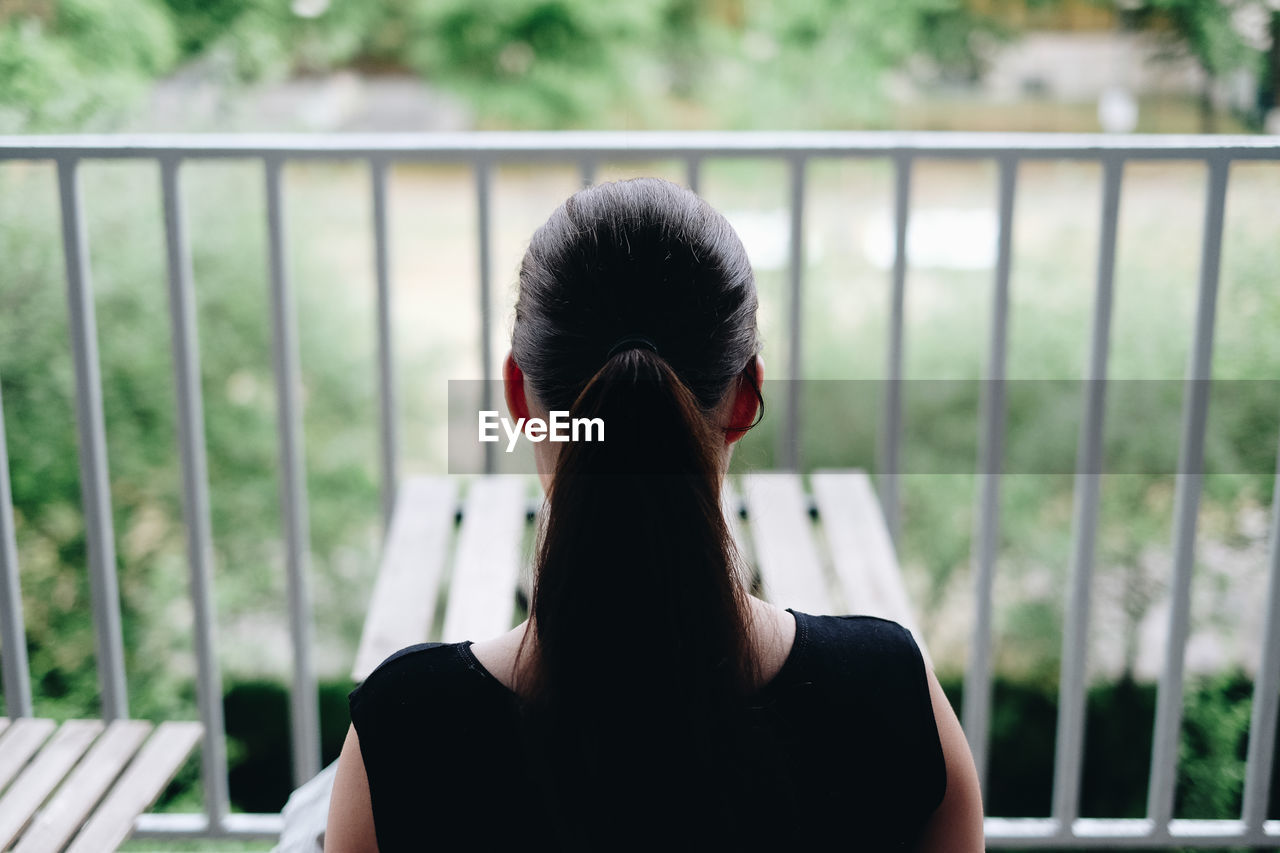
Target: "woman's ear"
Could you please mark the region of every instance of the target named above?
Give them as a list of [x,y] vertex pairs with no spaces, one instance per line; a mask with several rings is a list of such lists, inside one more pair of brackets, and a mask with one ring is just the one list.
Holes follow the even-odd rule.
[[515,361],[512,354],[508,352],[503,364],[503,373],[504,391],[507,407],[513,419],[527,419],[529,415],[529,409],[525,392],[523,373]]
[[725,434],[726,444],[733,444],[744,436],[754,421],[760,405],[760,399],[757,392],[763,387],[764,367],[762,359],[758,356],[745,369],[738,379],[730,412],[728,427]]

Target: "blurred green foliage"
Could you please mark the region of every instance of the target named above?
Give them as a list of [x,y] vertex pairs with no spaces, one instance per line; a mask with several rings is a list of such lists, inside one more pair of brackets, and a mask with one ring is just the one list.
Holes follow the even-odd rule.
[[1266,94],[1280,72],[1280,51],[1267,51],[1269,39],[1280,33],[1280,10],[1267,0],[1236,0],[1230,3],[1219,0],[1136,0],[1121,7],[1131,26],[1155,32],[1162,40],[1168,54],[1191,56],[1204,72],[1201,99],[1201,132],[1215,131],[1215,115],[1211,100],[1213,85],[1230,73],[1241,70],[1260,74],[1258,114],[1250,116],[1255,126],[1260,126],[1264,111],[1275,105],[1273,91],[1268,102]]
[[[192,656],[164,257],[156,169],[153,165],[106,167],[85,173],[103,390],[131,711],[140,717],[175,718],[193,714]],[[0,371],[22,574],[23,601],[38,713],[65,717],[98,714],[97,685],[75,433],[74,392],[53,186],[28,175],[5,174],[0,182],[0,257],[5,258],[0,307],[7,333],[0,337]],[[256,615],[282,626],[283,580],[277,499],[277,443],[275,418],[261,195],[245,185],[256,169],[192,175],[186,186],[208,202],[195,208],[191,222],[219,612]],[[336,338],[359,341],[347,292],[299,289],[306,417],[312,553],[316,575],[340,588],[347,580],[332,578],[348,562],[371,566],[378,531],[372,426],[362,442],[350,436],[365,421],[351,413],[374,410],[368,360],[360,352],[331,345]],[[316,260],[299,264],[301,275],[314,275]],[[127,207],[108,203],[120,196],[132,199]]]
[[178,58],[178,34],[171,16],[155,0],[59,0],[55,3],[20,3],[0,6],[0,133],[31,130],[73,130],[117,120],[154,79],[171,70]]
[[[886,108],[885,72],[923,63],[935,78],[976,81],[992,43],[1014,35],[998,14],[978,14],[965,0],[718,0],[639,0],[629,3],[602,3],[591,0],[91,0],[13,0],[0,6],[0,131],[62,131],[113,126],[125,118],[149,83],[193,59],[232,85],[347,67],[411,71],[467,100],[483,125],[527,128],[677,126],[730,128],[837,127],[883,122]],[[1171,50],[1193,56],[1211,81],[1239,68],[1261,69],[1265,52],[1242,24],[1253,13],[1280,19],[1262,0],[1141,0],[1121,5],[1128,23],[1163,35]]]
[[1002,30],[992,21],[967,11],[963,3],[946,0],[873,0],[869,2],[834,2],[830,0],[802,0],[788,3],[748,2],[741,29],[725,34],[730,42],[727,59],[712,69],[710,86],[702,93],[712,109],[722,109],[730,127],[766,126],[839,128],[881,118],[887,102],[882,75],[917,57],[954,70],[959,76],[973,76],[980,64],[978,34],[994,36]]
[[[1240,673],[1226,673],[1213,678],[1189,680],[1186,691],[1174,814],[1177,818],[1221,820],[1238,818],[1242,801],[1244,761],[1247,748],[1253,680]],[[1084,817],[1135,818],[1145,817],[1156,697],[1156,687],[1125,679],[1092,687],[1087,696],[1080,813]],[[990,782],[984,806],[988,814],[1015,817],[1043,817],[1051,812],[1057,710],[1056,689],[998,677],[995,681],[990,742]],[[962,681],[943,679],[943,687],[955,707],[960,707],[963,696]],[[1267,815],[1280,815],[1280,787],[1272,785]]]
[[[1245,31],[1244,27],[1256,26],[1260,33],[1271,13],[1271,7],[1266,0],[1240,0],[1230,3],[1211,0],[1139,0],[1126,6],[1126,15],[1134,26],[1151,28],[1164,36],[1171,49],[1190,54],[1212,79],[1239,68],[1252,66],[1261,59],[1260,46],[1250,42],[1255,36]],[[1254,12],[1261,18],[1256,22],[1247,20],[1247,16]]]
[[[224,697],[224,715],[228,739],[229,779],[230,794],[235,807],[251,813],[280,812],[293,788],[291,765],[289,695],[287,687],[278,681],[262,680],[245,680],[230,686]],[[338,759],[350,722],[347,695],[355,685],[348,681],[321,683],[319,690],[322,767]],[[181,795],[181,785],[174,785],[167,793],[171,800]]]
[[476,2],[415,3],[403,55],[424,76],[454,89],[488,114],[504,122],[526,127],[563,126],[583,121],[594,110],[612,111],[613,101],[641,93],[644,79],[662,72],[654,66],[654,49],[664,38],[663,0],[613,4],[578,0],[480,0]]
[[292,5],[276,0],[60,0],[51,4],[29,0],[0,10],[0,131],[71,130],[120,121],[150,81],[195,57],[231,81],[249,82],[346,66],[411,70],[467,99],[485,124],[525,127],[632,126],[693,110],[705,123],[723,127],[834,126],[871,116],[883,105],[881,74],[920,54],[971,77],[979,62],[973,35],[999,31],[992,22],[966,11],[961,0],[808,0],[784,4],[753,0],[713,3],[679,0],[601,3],[590,0],[296,0]]

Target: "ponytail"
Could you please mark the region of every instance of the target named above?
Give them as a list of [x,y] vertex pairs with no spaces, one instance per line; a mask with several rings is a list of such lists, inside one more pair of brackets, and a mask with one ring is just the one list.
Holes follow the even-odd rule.
[[528,631],[534,650],[517,688],[525,701],[526,733],[550,812],[561,820],[559,844],[571,848],[594,849],[624,824],[628,833],[667,835],[673,826],[699,824],[692,814],[728,813],[747,791],[728,796],[723,787],[724,771],[744,753],[745,740],[734,711],[756,682],[757,668],[749,630],[747,592],[739,573],[739,559],[720,506],[720,444],[725,437],[659,354],[632,348],[613,355],[585,387],[570,410],[572,417],[600,418],[605,423],[605,441],[564,443],[557,460],[537,552]]
[[529,618],[516,668],[529,764],[564,848],[618,847],[618,831],[632,847],[644,830],[653,833],[654,847],[674,825],[716,826],[715,816],[738,814],[754,780],[778,775],[746,772],[760,754],[751,748],[744,698],[758,683],[758,662],[751,643],[748,591],[719,500],[726,431],[711,415],[747,381],[758,350],[755,285],[747,254],[727,221],[692,192],[662,180],[641,179],[592,187],[575,194],[535,233],[522,262],[511,353],[535,398],[549,409],[604,422],[604,440],[560,443],[538,541]]
[[530,621],[537,652],[522,693],[556,703],[583,706],[635,691],[677,691],[679,696],[741,696],[754,681],[754,662],[745,625],[748,595],[740,579],[738,556],[720,506],[720,445],[725,436],[659,354],[635,347],[613,355],[583,389],[570,411],[571,417],[603,420],[605,440],[563,444],[549,491],[547,510],[537,552]]

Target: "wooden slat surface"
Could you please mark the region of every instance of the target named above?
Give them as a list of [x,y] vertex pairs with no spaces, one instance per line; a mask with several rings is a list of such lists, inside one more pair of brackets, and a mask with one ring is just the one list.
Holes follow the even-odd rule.
[[0,850],[6,849],[22,830],[39,807],[76,764],[104,728],[103,722],[95,720],[71,720],[64,723],[34,759],[19,776],[0,800]]
[[744,532],[741,518],[739,514],[740,498],[730,480],[727,476],[722,483],[721,499],[722,509],[731,535],[737,547],[738,551],[749,569],[752,564],[752,553],[749,540]]
[[511,628],[514,606],[514,594],[519,573],[521,537],[525,522],[526,478],[508,475],[482,478],[473,482],[467,495],[442,634],[442,641],[482,640],[503,633]]
[[446,557],[454,524],[456,485],[451,477],[407,478],[401,485],[351,677],[360,682],[393,651],[428,639]]
[[[541,529],[547,506],[545,494],[539,493],[532,505],[535,509],[535,515],[533,521],[529,521],[527,511],[530,504],[526,503],[526,513],[525,530],[521,532],[522,554],[524,537],[529,534],[531,525],[534,535],[533,547],[536,548],[536,531]],[[533,588],[533,565],[531,560],[522,560],[517,579],[517,589],[527,602],[531,600]],[[540,483],[537,488],[541,488]]]
[[895,552],[875,493],[866,474],[860,471],[817,471],[810,477],[824,533],[829,544],[837,577],[845,591],[845,598],[851,612],[891,619],[912,631],[918,644],[922,644],[917,621],[903,582]]
[[34,718],[23,718],[15,721],[0,738],[0,791],[4,790],[9,783],[18,775],[57,726],[53,720]]
[[[749,536],[734,511],[739,502],[732,485],[726,480],[723,497],[728,525],[744,556],[759,568],[766,597],[780,605],[818,614],[835,612],[837,608],[895,619],[919,635],[880,508],[865,473],[858,471],[827,471],[814,474],[813,487],[837,577],[829,581],[798,474],[758,473],[745,475],[741,481],[749,513]],[[366,623],[354,675],[360,680],[392,651],[427,638],[444,563],[449,554],[454,487],[448,478],[415,478],[404,483]],[[527,478],[492,476],[475,479],[467,495],[451,573],[441,637],[445,642],[482,639],[507,631],[512,620],[513,595],[520,579],[521,541],[525,526]]]
[[727,475],[722,482],[721,497],[721,507],[731,536],[742,560],[742,581],[749,591],[754,588],[755,572],[750,542],[744,531],[739,511],[741,499]]
[[806,502],[798,475],[786,473],[755,473],[742,478],[750,528],[766,597],[775,604],[815,615],[831,613],[833,609],[830,593],[813,537]]
[[45,853],[61,849],[75,833],[138,749],[152,728],[150,723],[134,720],[117,720],[110,725],[44,808],[39,811],[15,849],[15,853]]
[[136,817],[152,804],[201,738],[202,726],[195,722],[166,722],[161,724],[127,769],[68,849],[68,853],[96,853],[115,849],[131,834]]

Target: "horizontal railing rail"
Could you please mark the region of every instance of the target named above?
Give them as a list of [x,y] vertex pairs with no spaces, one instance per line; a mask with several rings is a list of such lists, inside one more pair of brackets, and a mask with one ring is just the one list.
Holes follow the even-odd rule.
[[[1256,678],[1240,820],[1174,820],[1173,811],[1197,514],[1199,507],[1226,192],[1233,162],[1280,161],[1280,139],[1273,137],[858,132],[652,133],[567,132],[404,135],[109,135],[0,137],[0,161],[56,161],[73,359],[83,502],[103,717],[128,716],[92,282],[78,170],[87,159],[153,160],[160,167],[190,591],[195,617],[198,703],[205,734],[202,749],[205,814],[147,815],[138,822],[139,833],[164,836],[270,836],[279,832],[280,816],[229,814],[225,730],[214,629],[208,485],[190,250],[185,226],[181,166],[186,161],[233,158],[261,161],[266,192],[270,298],[293,678],[291,693],[293,777],[300,784],[319,770],[319,719],[308,578],[309,530],[293,288],[285,251],[283,165],[294,160],[338,159],[362,161],[369,167],[373,233],[382,511],[390,519],[399,469],[387,207],[389,166],[403,161],[446,162],[472,166],[475,178],[480,357],[484,379],[494,379],[492,344],[496,325],[491,297],[492,171],[497,164],[568,162],[590,183],[602,162],[672,159],[685,163],[687,185],[696,190],[706,160],[741,157],[772,159],[788,164],[789,236],[786,379],[801,379],[806,177],[809,161],[833,158],[886,158],[892,162],[894,258],[889,276],[889,328],[877,484],[891,536],[898,535],[907,244],[913,164],[920,159],[994,160],[998,169],[998,224],[991,323],[981,405],[978,472],[997,470],[1003,453],[1012,230],[1020,162],[1069,159],[1101,164],[1103,185],[1091,339],[1075,477],[1070,574],[1063,641],[1052,806],[1049,818],[988,818],[987,831],[991,845],[1030,847],[1280,846],[1280,821],[1266,820],[1280,691],[1280,500],[1273,501],[1263,651]],[[1206,165],[1207,183],[1197,304],[1184,401],[1174,516],[1174,563],[1164,667],[1159,681],[1146,819],[1086,819],[1079,816],[1084,740],[1086,642],[1098,525],[1101,458],[1119,210],[1125,163],[1140,160],[1190,160]],[[991,713],[993,589],[999,529],[999,476],[979,474],[973,545],[975,609],[961,717],[984,783]],[[32,714],[7,460],[0,409],[0,622],[4,696],[11,716]],[[785,467],[798,468],[799,382],[792,381],[782,411],[778,457]]]

